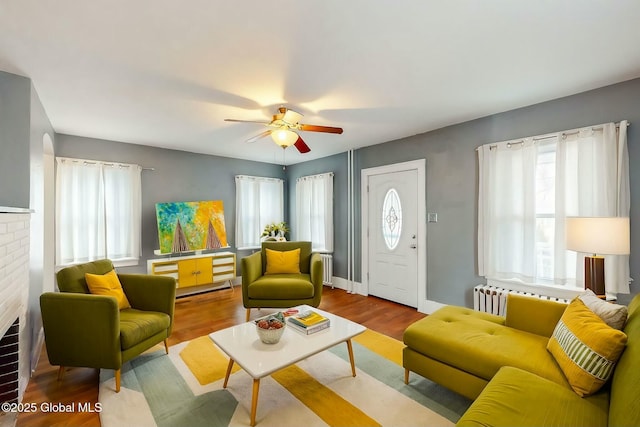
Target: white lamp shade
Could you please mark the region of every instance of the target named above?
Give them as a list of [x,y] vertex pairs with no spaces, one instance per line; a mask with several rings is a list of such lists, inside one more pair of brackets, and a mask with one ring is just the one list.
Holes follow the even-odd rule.
[[294,132],[290,130],[286,129],[279,129],[271,132],[271,136],[276,144],[282,147],[288,147],[294,144],[298,140],[299,136]]
[[566,243],[567,249],[578,252],[607,255],[625,255],[630,253],[630,231],[629,218],[625,217],[568,217],[566,220]]

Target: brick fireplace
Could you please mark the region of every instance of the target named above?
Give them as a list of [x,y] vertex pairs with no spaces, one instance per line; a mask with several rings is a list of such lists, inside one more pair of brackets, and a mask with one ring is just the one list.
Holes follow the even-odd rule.
[[19,391],[19,319],[17,319],[0,340],[0,403],[10,402],[11,403],[18,403]]
[[29,349],[29,335],[26,326],[26,312],[28,304],[29,280],[30,211],[24,209],[0,207],[0,401],[5,402],[20,402],[30,376]]

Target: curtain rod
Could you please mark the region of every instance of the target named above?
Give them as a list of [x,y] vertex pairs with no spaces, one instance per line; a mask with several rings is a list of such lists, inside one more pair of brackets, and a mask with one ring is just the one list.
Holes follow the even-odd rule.
[[258,181],[273,181],[275,182],[280,181],[284,182],[284,179],[271,177],[247,176],[249,175],[236,175],[235,178],[238,179],[244,179]]
[[62,157],[57,157],[55,158],[63,162],[68,161],[78,163],[82,163],[87,165],[90,164],[99,164],[112,167],[116,167],[127,168],[133,166],[140,166],[142,170],[155,171],[155,168],[149,167],[143,167],[139,165],[135,164],[128,164],[116,162],[109,162],[90,160]]
[[[517,141],[507,142],[507,146],[509,149],[512,145],[519,144],[523,144],[525,139],[529,139],[530,138],[534,141],[539,141],[553,138],[560,135],[565,136],[577,134],[582,131],[590,129],[593,131],[602,129],[605,124],[598,125],[590,126],[563,131],[539,135],[532,137],[523,138]],[[496,148],[498,143],[490,145],[490,149]],[[483,146],[488,144],[484,144],[476,148],[476,152]],[[620,122],[615,123],[616,128],[619,128]],[[631,126],[631,122],[627,122],[627,127]]]
[[313,175],[305,176],[297,178],[297,181],[309,179],[319,178],[320,177],[329,176],[333,177],[335,173],[331,172],[326,172],[328,173],[324,173]]

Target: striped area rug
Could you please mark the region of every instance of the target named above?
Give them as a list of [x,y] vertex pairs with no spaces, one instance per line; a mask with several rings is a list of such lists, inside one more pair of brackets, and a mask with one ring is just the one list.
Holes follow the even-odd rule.
[[[368,330],[352,340],[358,376],[352,378],[346,343],[339,345],[261,380],[256,421],[257,426],[443,426],[452,426],[470,405],[470,401],[414,374],[409,385],[404,384],[404,370],[401,365],[401,342],[375,332]],[[141,426],[171,427],[176,426],[249,426],[252,380],[242,369],[236,369],[230,377],[227,389],[221,388],[229,359],[206,336],[171,347],[169,355],[160,349],[142,355],[123,366],[121,392],[116,394],[112,370],[102,370],[99,397],[103,409],[100,415],[102,427]]]

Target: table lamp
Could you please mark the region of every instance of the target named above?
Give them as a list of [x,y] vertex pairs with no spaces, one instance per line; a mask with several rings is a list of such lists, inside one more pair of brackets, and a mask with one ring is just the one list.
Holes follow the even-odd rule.
[[591,289],[596,295],[605,296],[604,259],[601,255],[626,255],[630,253],[630,226],[628,217],[566,217],[566,248],[578,252],[594,254],[585,258],[585,289]]

